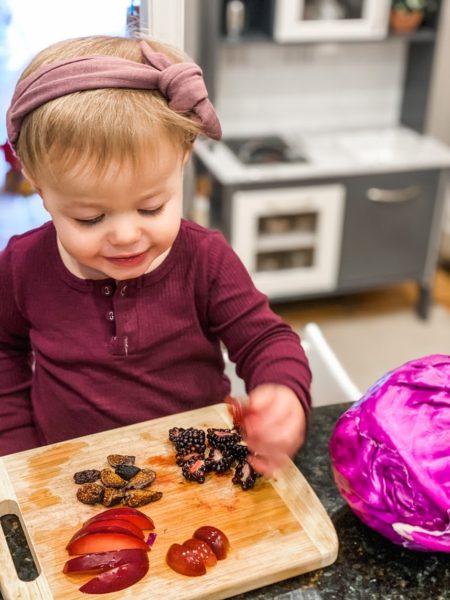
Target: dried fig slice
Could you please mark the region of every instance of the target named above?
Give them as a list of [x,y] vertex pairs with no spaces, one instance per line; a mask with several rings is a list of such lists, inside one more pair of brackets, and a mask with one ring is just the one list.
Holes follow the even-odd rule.
[[108,455],[107,457],[107,461],[110,466],[114,468],[118,466],[123,464],[130,465],[134,465],[136,456],[126,455],[112,454],[114,455]]
[[109,468],[104,468],[101,472],[100,478],[105,487],[116,488],[124,488],[128,482]]
[[138,467],[134,465],[120,464],[115,469],[115,473],[124,479],[128,481],[133,477],[139,473],[141,469]]
[[100,478],[100,471],[95,469],[87,469],[89,470],[84,470],[77,472],[73,475],[74,482],[77,484],[81,484],[92,483],[96,481]]
[[160,500],[162,496],[162,492],[144,489],[134,489],[126,492],[124,500],[126,505],[130,507],[137,507],[142,506],[146,504]]
[[106,488],[103,495],[102,504],[105,506],[113,506],[120,503],[123,499],[125,495],[124,490],[117,489],[111,488]]
[[139,471],[135,476],[130,479],[125,489],[141,489],[146,487],[153,483],[156,477],[156,473],[152,469],[144,468]]
[[76,495],[78,500],[82,503],[92,505],[102,501],[104,492],[104,488],[100,484],[92,483],[86,483],[78,488]]

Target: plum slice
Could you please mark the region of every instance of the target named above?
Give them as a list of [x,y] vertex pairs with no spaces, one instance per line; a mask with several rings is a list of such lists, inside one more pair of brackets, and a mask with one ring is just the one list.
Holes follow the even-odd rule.
[[149,567],[148,556],[146,561],[142,560],[125,563],[113,568],[98,575],[93,578],[79,588],[80,592],[91,594],[101,594],[119,591],[128,587],[134,584],[144,577],[148,571]]
[[188,538],[182,545],[183,547],[188,548],[198,553],[203,560],[206,567],[215,566],[217,562],[217,558],[210,546],[204,541],[199,539],[193,538]]
[[176,543],[175,543],[170,546],[166,556],[166,562],[170,568],[180,574],[190,576],[200,576],[205,574],[206,572],[205,562],[198,552],[192,549]]
[[67,546],[67,550],[70,556],[98,552],[105,552],[126,549],[140,549],[146,551],[150,550],[144,540],[142,540],[132,535],[119,533],[86,533],[72,542]]
[[123,550],[103,552],[93,553],[83,555],[67,560],[63,568],[63,573],[102,572],[120,566],[123,564],[134,562],[148,562],[148,556],[146,551],[139,549],[123,549]]
[[212,526],[203,526],[194,531],[193,538],[202,540],[208,544],[216,556],[219,561],[225,558],[228,552],[230,544],[226,535],[220,530]]
[[87,525],[94,522],[106,519],[119,519],[128,521],[135,525],[141,529],[145,529],[154,530],[154,524],[153,520],[142,512],[134,508],[128,507],[116,507],[101,512],[87,520],[83,525]]
[[77,539],[88,533],[121,533],[127,535],[132,535],[140,539],[144,540],[144,535],[142,530],[126,520],[114,519],[106,520],[101,520],[85,525],[76,532],[69,541],[68,546]]

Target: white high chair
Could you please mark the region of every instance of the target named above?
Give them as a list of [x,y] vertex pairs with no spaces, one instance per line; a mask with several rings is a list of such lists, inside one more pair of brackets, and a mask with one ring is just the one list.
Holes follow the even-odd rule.
[[[313,378],[311,389],[312,405],[316,407],[332,404],[347,402],[353,402],[359,399],[362,395],[360,391],[350,378],[326,340],[317,324],[312,322],[304,327],[301,333],[301,341],[309,361]],[[230,379],[232,386],[232,395],[237,396],[245,395],[245,387],[243,382],[235,373],[235,365],[229,361],[227,352],[224,350],[225,371]]]
[[353,402],[359,399],[362,395],[345,370],[323,335],[321,330],[316,323],[310,322],[304,328],[301,333],[301,340],[310,364],[312,375],[311,395],[313,407],[346,402]]

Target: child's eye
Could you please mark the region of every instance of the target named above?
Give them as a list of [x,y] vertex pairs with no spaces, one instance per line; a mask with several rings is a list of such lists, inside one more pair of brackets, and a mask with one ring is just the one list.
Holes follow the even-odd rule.
[[104,215],[103,214],[91,219],[75,219],[75,221],[83,225],[94,225],[102,221],[104,217]]
[[138,212],[143,215],[149,215],[147,216],[155,215],[159,213],[163,210],[164,205],[159,206],[159,207],[151,209],[138,209]]

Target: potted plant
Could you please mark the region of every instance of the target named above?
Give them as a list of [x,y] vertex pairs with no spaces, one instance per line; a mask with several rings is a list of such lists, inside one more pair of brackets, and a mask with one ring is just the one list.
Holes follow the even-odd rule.
[[391,9],[390,22],[391,28],[401,33],[413,31],[421,24],[426,13],[434,11],[437,7],[435,0],[393,0]]

